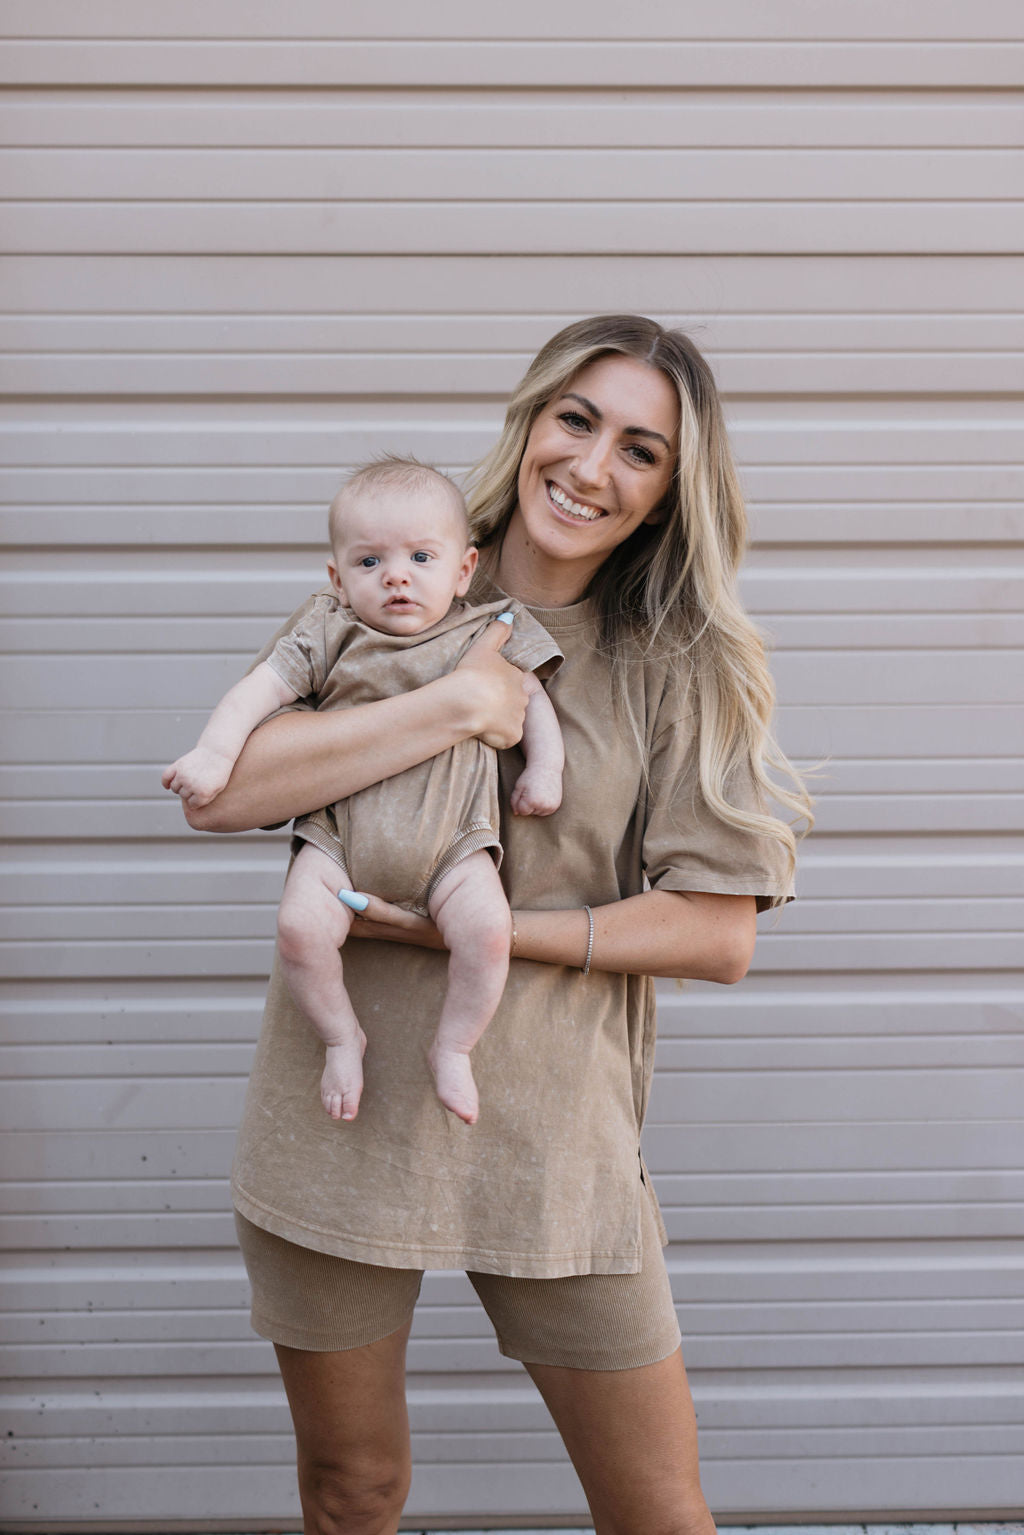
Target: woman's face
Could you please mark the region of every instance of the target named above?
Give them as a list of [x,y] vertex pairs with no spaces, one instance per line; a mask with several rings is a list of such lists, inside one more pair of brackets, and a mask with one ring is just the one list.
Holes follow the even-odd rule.
[[542,410],[531,430],[518,475],[518,502],[507,529],[505,548],[522,576],[524,566],[549,589],[553,583],[574,595],[559,597],[562,602],[576,600],[607,556],[642,523],[660,521],[659,507],[669,487],[678,456],[679,406],[675,387],[664,373],[632,358],[610,353],[585,366]]

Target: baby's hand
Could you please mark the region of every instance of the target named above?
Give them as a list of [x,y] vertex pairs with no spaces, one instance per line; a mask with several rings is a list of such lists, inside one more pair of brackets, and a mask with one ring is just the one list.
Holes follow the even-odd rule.
[[528,766],[519,777],[511,795],[511,808],[516,816],[548,816],[559,808],[562,798],[562,774],[555,770]]
[[165,769],[161,780],[164,787],[177,794],[191,807],[200,808],[212,802],[228,783],[235,760],[203,747],[197,747]]

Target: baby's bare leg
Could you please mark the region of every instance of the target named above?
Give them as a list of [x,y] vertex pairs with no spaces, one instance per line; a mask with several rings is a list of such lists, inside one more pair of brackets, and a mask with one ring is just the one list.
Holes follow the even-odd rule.
[[498,1006],[507,980],[512,918],[491,854],[480,850],[460,862],[436,885],[429,902],[430,913],[450,951],[447,992],[438,1029],[429,1057],[441,1101],[468,1124],[475,1123],[480,1108],[468,1053],[478,1041]]
[[317,848],[307,843],[299,852],[288,875],[278,915],[278,949],[287,984],[295,1000],[326,1045],[326,1063],[321,1082],[321,1097],[325,1110],[335,1119],[355,1119],[363,1084],[362,1056],[367,1044],[344,985],[340,949],[348,935],[353,915],[337,898],[337,890],[349,884],[344,870]]

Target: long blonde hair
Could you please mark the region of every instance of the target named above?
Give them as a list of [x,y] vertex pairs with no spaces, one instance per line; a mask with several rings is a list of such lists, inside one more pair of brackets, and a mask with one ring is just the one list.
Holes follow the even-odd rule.
[[[742,607],[737,590],[737,571],[747,543],[747,519],[715,382],[708,364],[686,335],[641,316],[614,315],[584,319],[563,329],[541,348],[511,398],[500,439],[474,472],[467,498],[473,535],[482,547],[499,546],[517,503],[519,469],[535,418],[584,366],[604,355],[621,354],[659,370],[673,383],[680,403],[680,456],[657,523],[643,524],[610,554],[587,589],[597,606],[602,644],[612,657],[617,694],[639,739],[640,726],[632,707],[628,677],[637,655],[675,653],[690,666],[698,721],[700,786],[708,806],[725,824],[779,840],[793,864],[796,840],[792,826],[774,816],[739,807],[729,801],[729,780],[748,765],[759,790],[811,827],[811,801],[801,779],[773,739],[772,723],[775,695],[761,637]],[[769,768],[782,775],[785,785],[769,777]]]

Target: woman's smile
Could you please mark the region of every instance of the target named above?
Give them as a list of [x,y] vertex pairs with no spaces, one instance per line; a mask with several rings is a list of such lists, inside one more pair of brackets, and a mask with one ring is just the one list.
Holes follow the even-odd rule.
[[604,514],[600,508],[590,505],[584,505],[574,500],[564,491],[552,482],[547,483],[548,496],[558,511],[567,516],[572,520],[588,522],[595,521]]

